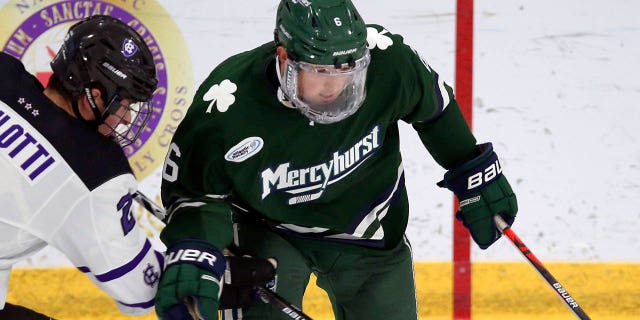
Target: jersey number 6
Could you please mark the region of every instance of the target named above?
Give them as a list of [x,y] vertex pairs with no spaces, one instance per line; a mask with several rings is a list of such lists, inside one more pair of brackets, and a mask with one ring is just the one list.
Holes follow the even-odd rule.
[[165,159],[162,175],[163,179],[169,182],[175,182],[178,177],[178,165],[175,161],[170,158],[174,155],[178,158],[182,155],[177,144],[171,143],[169,150]]

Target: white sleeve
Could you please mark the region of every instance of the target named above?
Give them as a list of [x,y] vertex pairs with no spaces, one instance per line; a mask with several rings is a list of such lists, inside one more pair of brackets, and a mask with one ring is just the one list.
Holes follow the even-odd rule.
[[164,263],[164,254],[154,247],[144,231],[137,224],[132,212],[133,198],[137,184],[132,174],[125,174],[114,178],[91,191],[87,196],[75,204],[59,230],[54,235],[51,244],[66,254],[75,266],[84,273],[99,287],[115,300],[122,313],[133,315],[142,315],[151,311],[155,294]]

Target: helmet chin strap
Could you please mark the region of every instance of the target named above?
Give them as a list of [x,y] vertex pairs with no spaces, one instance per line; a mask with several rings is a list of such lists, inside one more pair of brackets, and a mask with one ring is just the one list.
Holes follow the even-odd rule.
[[74,113],[77,118],[85,122],[92,127],[97,128],[104,120],[102,115],[100,114],[99,109],[95,100],[91,93],[91,88],[84,88],[85,95],[87,98],[91,107],[91,111],[93,112],[95,120],[88,120],[83,117],[80,111],[77,99],[72,100],[72,108]]
[[[276,71],[280,87],[278,88],[277,95],[278,100],[285,106],[289,108],[296,109],[298,109],[296,107],[291,100],[287,95],[282,89],[283,84],[282,83],[282,78],[279,59],[278,55],[276,55]],[[312,119],[309,123],[310,126],[314,126],[314,122]]]
[[296,109],[291,100],[286,93],[282,89],[283,86],[282,79],[280,64],[278,55],[276,55],[276,70],[277,76],[280,86],[277,93],[278,99],[283,105],[289,108]]
[[276,71],[278,80],[281,87],[282,87],[282,78],[280,64],[279,60],[280,60],[278,55],[276,54],[275,60],[276,66]]

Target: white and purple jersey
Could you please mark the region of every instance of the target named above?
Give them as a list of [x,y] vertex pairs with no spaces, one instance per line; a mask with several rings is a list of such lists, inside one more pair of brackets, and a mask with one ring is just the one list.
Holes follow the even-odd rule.
[[144,231],[137,226],[131,210],[137,183],[126,158],[117,144],[111,141],[83,122],[70,116],[55,105],[42,93],[43,89],[35,77],[28,73],[20,61],[0,52],[0,206],[0,309],[5,304],[9,272],[14,264],[49,244],[64,253],[75,266],[115,300],[122,313],[134,315],[144,314],[152,310],[153,300],[164,262],[163,254],[153,248]]

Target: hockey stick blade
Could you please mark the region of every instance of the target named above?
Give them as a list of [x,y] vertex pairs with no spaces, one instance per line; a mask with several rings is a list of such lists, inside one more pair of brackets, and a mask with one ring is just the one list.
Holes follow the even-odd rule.
[[312,318],[305,314],[297,307],[293,305],[275,293],[263,286],[256,286],[255,289],[258,296],[265,302],[270,304],[292,319],[299,320],[312,320]]
[[534,268],[538,273],[551,287],[557,294],[558,296],[575,315],[578,319],[585,320],[590,320],[590,318],[582,309],[577,302],[552,275],[541,262],[515,233],[505,221],[497,214],[494,218],[497,228],[508,238]]

